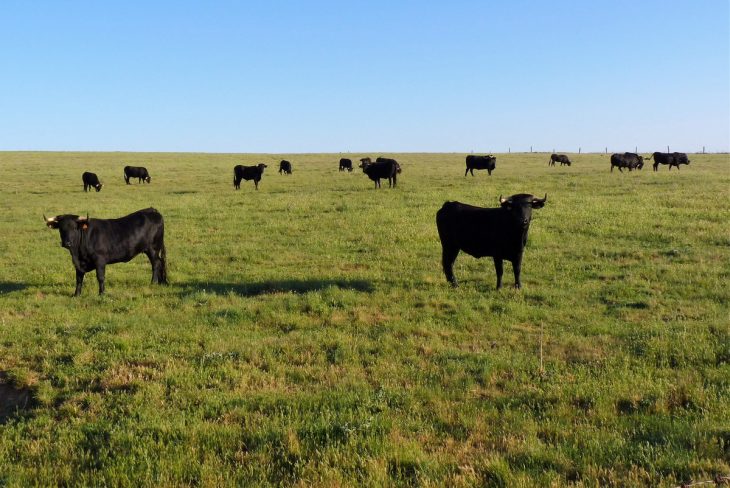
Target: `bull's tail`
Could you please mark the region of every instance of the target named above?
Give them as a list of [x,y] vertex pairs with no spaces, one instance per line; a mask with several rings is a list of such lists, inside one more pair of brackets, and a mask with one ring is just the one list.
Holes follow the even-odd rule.
[[653,153],[645,159],[647,160],[647,161],[652,159],[654,155]]

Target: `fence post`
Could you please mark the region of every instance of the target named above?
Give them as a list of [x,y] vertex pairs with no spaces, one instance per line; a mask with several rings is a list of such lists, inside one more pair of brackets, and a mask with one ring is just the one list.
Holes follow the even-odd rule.
[[607,146],[605,149],[605,153],[607,154]]
[[578,153],[581,154],[581,147],[579,147],[579,149]]

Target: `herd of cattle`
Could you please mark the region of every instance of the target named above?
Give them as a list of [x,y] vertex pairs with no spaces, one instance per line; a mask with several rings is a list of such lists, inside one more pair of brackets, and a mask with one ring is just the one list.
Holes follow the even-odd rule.
[[[463,251],[474,257],[493,257],[497,279],[497,289],[502,286],[503,260],[512,262],[516,289],[521,287],[520,276],[522,256],[527,239],[532,209],[542,208],[547,200],[547,195],[541,199],[529,194],[518,194],[505,198],[500,197],[498,208],[482,208],[448,200],[436,214],[437,228],[442,247],[442,268],[447,281],[456,286],[457,282],[453,272],[453,265],[459,252]],[[80,295],[85,273],[96,270],[100,295],[105,291],[105,268],[107,264],[129,261],[141,253],[146,254],[152,267],[152,283],[166,284],[167,280],[163,217],[155,208],[148,208],[117,219],[95,219],[69,214],[44,219],[47,226],[60,231],[61,246],[69,250],[76,272],[75,296]],[[366,157],[360,159],[359,169],[380,188],[382,179],[387,179],[391,188],[396,186],[398,176],[402,171],[398,162],[390,158],[378,157],[375,162]],[[238,191],[242,180],[253,180],[256,190],[268,165],[261,163],[254,166],[235,165],[233,186]],[[653,167],[656,172],[660,164],[677,167],[691,163],[685,153],[667,153],[655,152],[646,160],[654,160]],[[637,153],[613,154],[610,159],[612,172],[614,167],[641,170],[645,159]],[[481,156],[467,155],[465,176],[476,169],[487,169],[489,176],[496,169],[496,157],[492,155]],[[124,179],[127,185],[133,177],[140,183],[151,183],[149,172],[145,167],[125,166]],[[95,173],[83,172],[82,177],[85,192],[93,188],[98,192],[104,187]],[[572,165],[570,159],[564,154],[551,154],[548,164]],[[289,161],[281,160],[278,173],[292,175],[292,165]],[[339,171],[353,171],[353,165],[350,159],[340,158]]]

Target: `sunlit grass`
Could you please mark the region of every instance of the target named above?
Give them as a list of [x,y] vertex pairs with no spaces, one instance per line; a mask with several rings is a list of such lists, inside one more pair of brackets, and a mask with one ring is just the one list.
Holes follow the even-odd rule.
[[[574,166],[548,168],[546,154],[499,154],[495,173],[464,177],[464,154],[395,154],[403,169],[396,189],[378,189],[359,171],[338,173],[339,155],[245,155],[85,153],[0,153],[2,174],[0,238],[0,371],[15,389],[31,388],[34,408],[0,419],[0,485],[273,485],[380,486],[385,485],[522,486],[575,484],[581,486],[677,485],[680,481],[730,473],[730,329],[728,280],[730,273],[730,167],[727,155],[692,155],[681,171],[610,173],[608,155],[570,155]],[[449,288],[441,271],[435,213],[446,199],[496,207],[498,196],[524,192],[549,196],[547,205],[534,213],[522,271],[523,291],[514,291],[511,265],[505,265],[505,289],[496,292],[492,261],[459,256],[455,269],[462,286]],[[152,205],[165,217],[170,286],[153,286],[147,257],[107,267],[107,296],[98,297],[94,273],[87,275],[83,296],[73,299],[74,275],[69,253],[60,247],[58,232],[46,229],[41,218],[68,212],[112,219]],[[233,190],[234,164],[269,164],[257,192],[250,181]],[[121,169],[128,164],[148,167],[153,183],[124,185]],[[100,193],[83,193],[81,172],[95,171],[106,185]],[[294,173],[286,177],[275,172],[280,158],[292,161]]]

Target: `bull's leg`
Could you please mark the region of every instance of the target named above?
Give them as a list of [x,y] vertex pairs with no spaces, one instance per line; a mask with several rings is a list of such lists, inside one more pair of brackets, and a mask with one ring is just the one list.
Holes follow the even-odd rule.
[[453,270],[453,266],[459,252],[459,248],[450,248],[442,244],[442,265],[445,276],[448,282],[452,284],[455,287],[459,285],[454,275]]
[[488,168],[488,175],[491,176],[491,172],[492,170]]
[[474,168],[470,168],[471,177],[472,176],[474,176],[474,173],[473,172]]
[[502,285],[503,269],[503,259],[501,258],[494,257],[494,263],[496,274],[497,280],[497,284],[495,288],[500,289]]
[[465,176],[464,174],[465,178],[468,174],[469,170],[468,166],[465,171]]
[[618,169],[621,173],[622,171],[622,167],[621,166],[617,166]]
[[101,264],[96,266],[96,274],[99,287],[99,293],[100,295],[104,294],[105,290],[105,264]]
[[149,260],[152,268],[152,274],[151,283],[155,284],[159,283],[159,267],[158,263],[157,254],[154,249],[149,249],[145,251],[145,253]]
[[74,296],[79,296],[81,293],[84,277],[85,273],[77,269],[76,272],[76,286],[74,294]]
[[255,189],[258,190],[258,184],[259,180],[254,180],[255,185]]
[[521,269],[521,256],[520,256],[512,262],[513,266],[513,270],[515,279],[515,289],[520,289],[521,287],[520,275]]
[[130,178],[125,175],[124,177],[125,181],[125,182],[128,186],[130,184],[129,179]]

